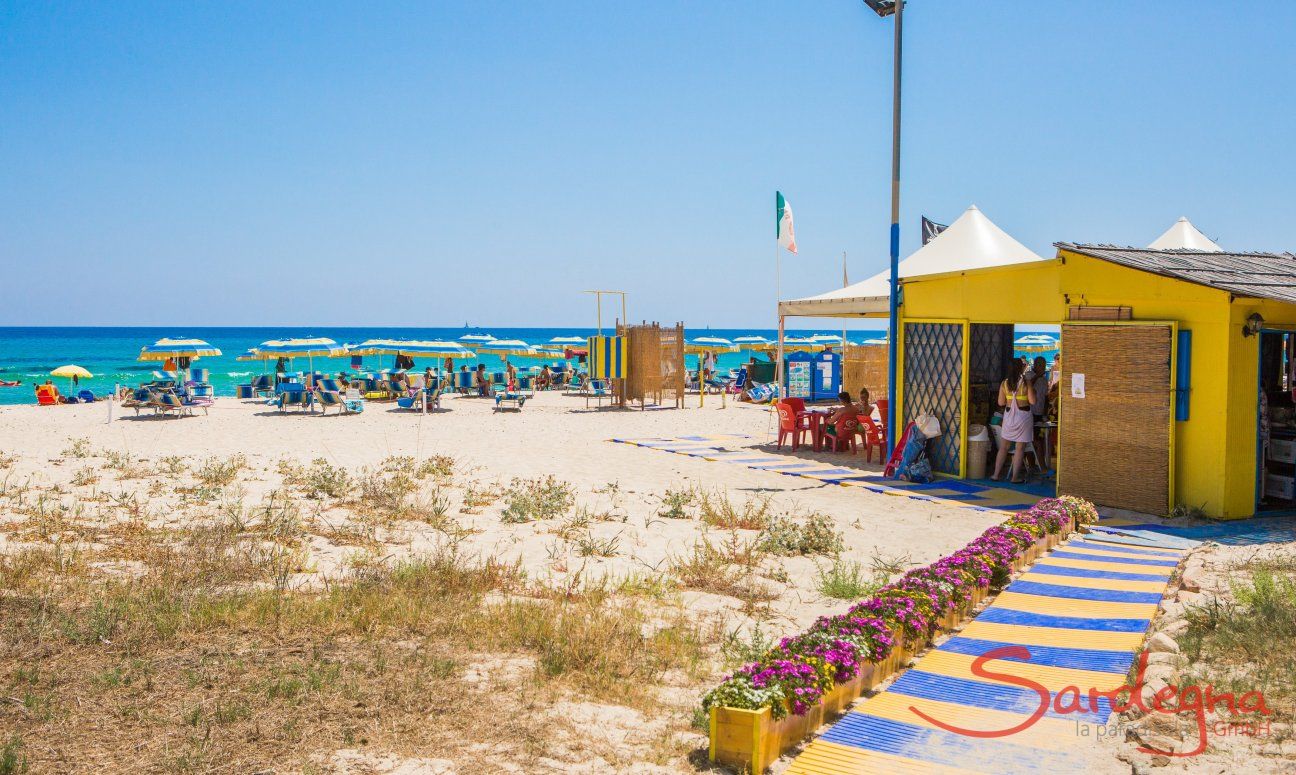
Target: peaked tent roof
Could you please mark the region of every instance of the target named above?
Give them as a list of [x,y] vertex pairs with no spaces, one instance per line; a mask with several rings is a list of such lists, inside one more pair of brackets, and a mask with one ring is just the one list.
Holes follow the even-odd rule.
[[1198,229],[1185,217],[1181,218],[1148,246],[1149,249],[1160,250],[1169,250],[1180,249],[1222,252],[1222,248]]
[[[899,273],[901,278],[1046,260],[1031,251],[992,222],[973,204],[952,224],[924,246],[900,262]],[[779,315],[833,317],[878,314],[888,312],[890,272],[884,271],[860,282],[815,296],[779,302]]]
[[1143,271],[1225,291],[1241,296],[1256,297],[1296,303],[1296,254],[1284,253],[1206,251],[1181,249],[1167,250],[1059,242],[1054,245],[1060,249],[1096,258]]

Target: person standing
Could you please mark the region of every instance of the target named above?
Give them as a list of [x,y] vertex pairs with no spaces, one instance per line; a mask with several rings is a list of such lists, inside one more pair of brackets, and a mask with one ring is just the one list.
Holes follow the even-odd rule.
[[1001,382],[997,403],[1003,410],[1000,445],[997,453],[995,467],[991,480],[1000,481],[1009,446],[1014,445],[1011,469],[1011,482],[1022,483],[1025,479],[1022,469],[1026,445],[1032,443],[1034,436],[1034,417],[1030,409],[1035,399],[1033,386],[1022,359],[1013,359],[1010,377]]

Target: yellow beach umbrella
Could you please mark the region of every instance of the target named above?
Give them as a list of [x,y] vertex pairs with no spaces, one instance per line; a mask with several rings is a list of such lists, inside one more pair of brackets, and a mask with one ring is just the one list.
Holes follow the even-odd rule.
[[74,377],[78,379],[86,379],[94,377],[87,369],[78,365],[69,364],[56,368],[50,372],[50,376],[68,378],[70,382]]
[[92,378],[94,375],[83,367],[76,365],[65,365],[57,368],[50,372],[50,376],[70,378],[74,377],[79,378]]

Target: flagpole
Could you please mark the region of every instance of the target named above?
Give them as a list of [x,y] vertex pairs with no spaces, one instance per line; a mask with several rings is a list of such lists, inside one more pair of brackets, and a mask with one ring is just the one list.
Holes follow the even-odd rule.
[[[847,253],[843,250],[842,255],[843,283],[843,288],[848,287],[847,260]],[[846,329],[843,317],[842,342],[841,340],[842,361],[844,366],[846,351]]]
[[776,312],[778,320],[778,327],[776,361],[776,372],[777,398],[781,400],[784,396],[784,384],[782,363],[783,357],[784,319],[781,310],[781,254],[779,242],[776,234],[775,250],[776,262]]

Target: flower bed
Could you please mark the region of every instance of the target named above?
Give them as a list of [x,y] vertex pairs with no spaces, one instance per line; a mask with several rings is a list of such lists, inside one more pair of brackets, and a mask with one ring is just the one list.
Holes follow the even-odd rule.
[[844,709],[851,701],[897,671],[942,629],[949,630],[968,617],[992,589],[1000,589],[1019,570],[1056,545],[1080,523],[1097,521],[1094,505],[1077,498],[1065,496],[1044,500],[988,530],[964,548],[928,566],[912,570],[837,616],[821,617],[805,633],[784,639],[754,663],[744,666],[703,697],[702,706],[710,716],[710,759],[758,773],[820,726],[828,716]]

